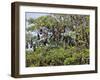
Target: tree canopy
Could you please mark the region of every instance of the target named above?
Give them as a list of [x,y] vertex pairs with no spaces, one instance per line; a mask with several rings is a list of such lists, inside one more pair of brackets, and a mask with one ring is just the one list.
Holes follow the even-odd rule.
[[[37,18],[30,18],[26,21],[28,21],[28,25],[27,26],[31,25],[30,27],[26,27],[26,42],[27,42],[31,43],[32,46],[37,48],[32,52],[30,52],[26,51],[26,61],[27,65],[25,66],[40,66],[57,65],[61,65],[78,64],[89,64],[89,40],[90,32],[89,28],[90,24],[89,25],[90,16],[88,15],[70,14],[47,14],[49,15],[44,15]],[[35,32],[37,30],[39,33],[37,34],[38,35],[33,37],[31,33],[30,35],[30,32]],[[41,34],[43,33],[43,39],[40,38],[39,32]],[[32,41],[36,41],[37,46],[32,44],[32,42]],[[43,29],[44,27],[48,29],[47,30],[43,32],[42,28]],[[50,33],[53,35],[48,35]],[[32,54],[27,54],[29,53],[34,53]],[[39,42],[40,40],[40,44]]]

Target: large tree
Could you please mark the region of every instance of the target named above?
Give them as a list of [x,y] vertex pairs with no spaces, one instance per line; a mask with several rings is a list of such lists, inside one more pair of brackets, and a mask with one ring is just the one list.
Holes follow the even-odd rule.
[[[64,33],[65,31],[65,29],[69,29],[70,31],[75,32],[74,36],[76,36],[76,45],[79,46],[79,44],[83,44],[81,45],[85,44],[85,45],[88,49],[89,41],[89,16],[87,15],[82,15],[68,14],[49,14],[51,15],[42,16],[35,19],[30,18],[28,21],[29,23],[33,23],[34,24],[33,26],[28,28],[27,30],[31,30],[31,31],[35,29],[40,29],[42,27],[46,27],[50,29],[50,31],[51,29],[54,37],[54,41],[55,39],[57,43],[58,41],[59,43],[59,39],[61,35],[61,33]],[[63,42],[65,43],[65,39]]]

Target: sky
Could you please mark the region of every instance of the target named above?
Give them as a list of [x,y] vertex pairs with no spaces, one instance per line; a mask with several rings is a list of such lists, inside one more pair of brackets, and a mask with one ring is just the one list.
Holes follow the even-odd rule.
[[33,18],[34,18],[34,19],[39,17],[42,16],[49,15],[49,13],[42,13],[30,12],[26,12],[25,15],[26,15],[26,19]]

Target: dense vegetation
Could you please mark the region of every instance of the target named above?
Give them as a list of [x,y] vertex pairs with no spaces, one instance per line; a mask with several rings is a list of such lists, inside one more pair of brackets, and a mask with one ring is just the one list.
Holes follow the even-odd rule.
[[[76,65],[85,64],[89,64],[89,16],[87,15],[83,15],[65,14],[48,14],[50,15],[41,16],[35,19],[33,18],[31,18],[27,20],[29,24],[35,24],[30,27],[26,27],[26,46],[27,44],[26,53],[26,65],[27,67],[40,66],[51,66],[68,65]],[[32,45],[31,46],[32,50],[27,50],[28,46],[28,43]],[[29,32],[37,32],[35,33],[38,35],[34,36]],[[39,34],[43,34],[42,39]]]

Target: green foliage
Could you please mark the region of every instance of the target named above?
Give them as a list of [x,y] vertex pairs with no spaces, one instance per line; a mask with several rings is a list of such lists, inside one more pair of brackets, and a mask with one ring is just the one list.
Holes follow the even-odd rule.
[[[35,51],[37,52],[32,52],[30,53],[26,52],[26,65],[27,67],[40,66],[51,66],[66,65],[73,65],[84,64],[88,64],[89,63],[88,58],[89,60],[89,53],[88,49],[84,49],[80,52],[82,53],[77,52],[75,47],[69,47],[69,48],[65,50],[66,49],[60,48],[49,49],[51,48],[48,49],[44,48],[39,48]],[[82,58],[82,62],[81,60]]]
[[70,65],[70,64],[74,65],[75,63],[75,58],[71,57],[67,58],[64,60],[64,65]]
[[32,18],[30,18],[27,20],[29,24],[35,23],[33,22],[36,21]]
[[[45,26],[49,28],[50,28],[57,24],[57,21],[54,19],[56,18],[54,18],[49,15],[47,16],[42,16],[34,20],[35,19],[31,20],[32,19],[28,20],[32,22],[33,21],[35,22],[33,22],[35,26],[32,26],[27,29],[27,30],[31,30],[31,31],[35,29],[39,29],[40,27],[44,27]],[[29,21],[29,23],[30,23],[30,22]]]
[[31,40],[32,34],[28,33],[26,33],[25,37],[26,35],[26,42]]
[[[29,24],[35,24],[30,27],[28,27],[26,28],[27,32],[31,31],[38,30],[43,27],[46,27],[51,30],[57,30],[53,33],[52,38],[49,39],[48,46],[41,46],[43,47],[38,46],[36,49],[36,51],[26,51],[26,65],[27,67],[44,66],[50,66],[67,65],[76,65],[85,64],[89,64],[89,31],[90,33],[89,26],[89,22],[90,16],[86,15],[81,15],[65,14],[67,15],[61,14],[49,14],[51,15],[41,16],[35,19],[30,18],[28,21]],[[75,45],[71,46],[67,43],[65,38],[67,37],[68,36],[74,39],[75,41]],[[37,38],[36,36],[32,37],[32,35],[28,33],[26,33],[26,41],[30,41],[31,39],[35,41],[37,40]],[[63,35],[65,28],[68,29],[68,30],[64,36],[60,37],[62,32]]]
[[27,31],[32,31],[36,29],[36,26],[31,25],[33,26],[26,28]]

